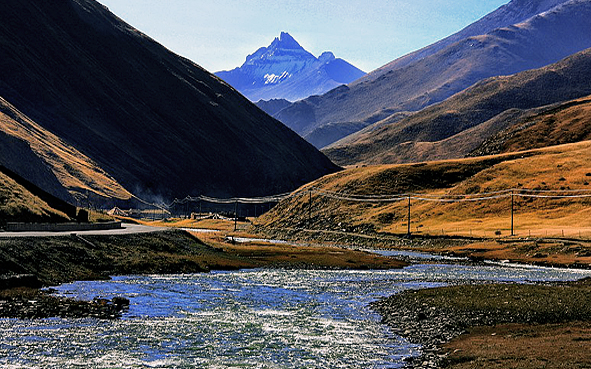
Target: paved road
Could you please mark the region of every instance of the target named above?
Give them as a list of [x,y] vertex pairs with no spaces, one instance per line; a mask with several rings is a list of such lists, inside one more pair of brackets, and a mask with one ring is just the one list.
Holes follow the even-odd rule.
[[6,232],[0,231],[0,238],[27,237],[45,237],[68,236],[74,233],[81,236],[88,235],[121,235],[132,234],[147,233],[166,230],[171,228],[159,227],[152,227],[128,223],[123,223],[121,229],[84,231],[66,232],[48,232],[44,231],[38,232]]

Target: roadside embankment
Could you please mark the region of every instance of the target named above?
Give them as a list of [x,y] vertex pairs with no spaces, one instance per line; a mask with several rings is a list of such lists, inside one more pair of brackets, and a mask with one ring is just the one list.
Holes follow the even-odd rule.
[[[560,330],[565,338],[559,343],[565,353],[580,350],[581,343],[588,344],[591,333],[591,279],[562,284],[546,285],[488,284],[480,285],[464,285],[405,292],[379,301],[371,306],[383,316],[383,322],[389,325],[395,333],[413,342],[423,345],[423,355],[412,360],[409,365],[414,368],[450,367],[455,368],[506,368],[510,367],[537,368],[542,360],[547,364],[553,362],[561,365],[543,367],[556,367],[581,368],[591,363],[591,354],[588,349],[581,355],[571,355],[573,363],[564,362],[564,356],[552,357],[550,348],[545,355],[538,350],[527,349],[532,342],[529,338],[546,336],[550,326]],[[501,343],[508,344],[515,354],[503,356],[496,352]],[[488,339],[489,345],[484,347],[473,343],[477,340]],[[557,344],[546,339],[545,345]]]

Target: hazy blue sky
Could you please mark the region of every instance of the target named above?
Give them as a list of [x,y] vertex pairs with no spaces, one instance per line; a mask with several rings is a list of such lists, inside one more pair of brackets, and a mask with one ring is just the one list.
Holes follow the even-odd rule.
[[405,54],[434,42],[459,30],[510,0],[98,0],[121,18],[175,52],[192,60],[212,72],[230,69],[242,65],[247,56],[263,46],[268,46],[283,30],[289,33],[306,49],[318,57],[324,51],[333,51],[336,56],[347,60],[367,72],[377,68]]

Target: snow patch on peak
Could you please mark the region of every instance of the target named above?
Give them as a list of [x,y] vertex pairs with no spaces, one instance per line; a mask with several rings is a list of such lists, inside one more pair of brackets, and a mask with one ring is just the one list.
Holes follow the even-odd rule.
[[276,84],[280,83],[282,81],[291,77],[291,74],[286,71],[284,71],[281,75],[271,74],[266,74],[264,77],[265,82],[264,83],[265,85]]
[[341,84],[350,82],[364,75],[363,72],[341,59],[337,59],[332,52],[325,52],[318,58],[306,50],[287,32],[281,32],[280,37],[275,37],[272,43],[267,47],[262,47],[247,57],[246,61],[242,66],[231,71],[221,71],[216,74],[253,101],[274,98],[284,98],[291,101],[295,101],[313,95],[319,95]]

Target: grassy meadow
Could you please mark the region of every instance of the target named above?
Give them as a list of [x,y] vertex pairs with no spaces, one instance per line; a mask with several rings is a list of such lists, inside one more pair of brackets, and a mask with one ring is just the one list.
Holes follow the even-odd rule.
[[[555,238],[580,240],[572,249],[558,241],[550,247],[554,249],[562,247],[562,252],[523,252],[519,260],[553,263],[555,254],[569,255],[568,263],[591,264],[591,259],[587,255],[591,238],[591,196],[591,176],[591,141],[507,154],[457,160],[398,165],[356,167],[322,178],[300,189],[297,195],[280,203],[271,211],[253,222],[261,229],[302,229],[370,235],[406,235],[408,230],[409,205],[407,197],[403,196],[397,201],[348,201],[342,197],[365,197],[412,193],[410,203],[410,231],[415,236],[437,236],[479,238],[506,242],[481,243],[480,248],[496,250],[498,258],[508,251],[523,248],[522,239],[541,238]],[[528,192],[534,195],[582,195],[582,198],[546,198],[513,196],[513,236],[511,236],[512,201],[510,193],[504,193],[502,197],[475,201],[457,202],[443,202],[431,201],[441,196],[446,199],[487,197],[496,195],[480,195],[512,189],[523,189],[552,192]],[[513,240],[519,244],[505,243]]]

